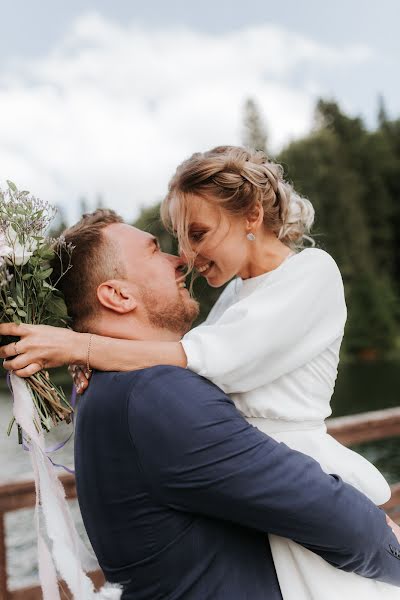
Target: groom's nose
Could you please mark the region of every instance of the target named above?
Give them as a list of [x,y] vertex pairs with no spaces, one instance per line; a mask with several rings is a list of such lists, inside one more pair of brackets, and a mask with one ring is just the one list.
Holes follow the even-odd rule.
[[183,259],[181,256],[172,255],[170,254],[166,254],[167,259],[173,264],[175,269],[177,269],[182,266],[187,264]]

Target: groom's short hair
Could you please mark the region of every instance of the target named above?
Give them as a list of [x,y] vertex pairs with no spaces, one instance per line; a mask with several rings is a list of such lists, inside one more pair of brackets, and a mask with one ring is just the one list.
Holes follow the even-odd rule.
[[[119,260],[117,250],[111,241],[103,235],[103,230],[109,225],[116,223],[124,223],[123,219],[115,211],[108,209],[98,209],[91,213],[84,214],[79,222],[64,231],[61,237],[62,242],[57,247],[57,255],[52,264],[53,268],[52,281],[57,282],[56,287],[63,293],[65,300],[72,327],[78,331],[88,331],[93,320],[96,316],[99,306],[96,292],[99,285],[108,279],[124,277],[124,269]],[[70,261],[72,265],[60,279],[61,272],[67,269]],[[72,256],[68,245],[72,246]]]

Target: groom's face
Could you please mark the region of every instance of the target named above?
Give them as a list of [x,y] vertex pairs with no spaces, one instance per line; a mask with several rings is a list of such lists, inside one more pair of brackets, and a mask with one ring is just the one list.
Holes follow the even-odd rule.
[[148,233],[124,223],[114,223],[105,228],[104,234],[112,242],[118,253],[119,262],[124,272],[124,279],[132,292],[139,301],[149,320],[153,326],[167,328],[183,335],[190,327],[199,312],[198,303],[192,299],[186,288],[182,287],[183,277],[183,262],[181,258],[162,252],[156,238]]

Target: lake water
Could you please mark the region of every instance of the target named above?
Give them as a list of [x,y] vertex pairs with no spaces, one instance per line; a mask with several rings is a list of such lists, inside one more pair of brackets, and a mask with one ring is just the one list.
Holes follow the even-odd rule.
[[[385,408],[400,406],[400,362],[377,362],[350,364],[341,366],[332,403],[333,416],[340,416]],[[353,446],[353,449],[360,453],[377,466],[391,484],[400,481],[400,436]]]
[[[333,400],[333,416],[338,416],[397,406],[400,404],[400,363],[390,362],[342,365]],[[21,510],[6,515],[7,551],[10,589],[31,585],[37,582],[35,531],[33,527],[33,512],[29,510]],[[11,416],[11,403],[7,393],[3,391],[0,395],[0,483],[32,478],[29,456],[17,443],[15,430],[9,439],[6,435],[6,429]],[[400,479],[400,437],[363,444],[354,448],[377,466],[392,484]],[[73,441],[71,441],[53,457],[56,462],[73,467]],[[69,426],[60,426],[49,435],[48,445],[67,438],[71,430]],[[70,502],[71,507],[79,531],[85,537],[77,502]]]

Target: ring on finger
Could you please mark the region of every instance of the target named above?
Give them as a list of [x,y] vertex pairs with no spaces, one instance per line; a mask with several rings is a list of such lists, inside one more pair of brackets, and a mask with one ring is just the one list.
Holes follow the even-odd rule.
[[15,341],[14,343],[14,347],[15,355],[19,355],[20,354],[17,347],[18,341]]

